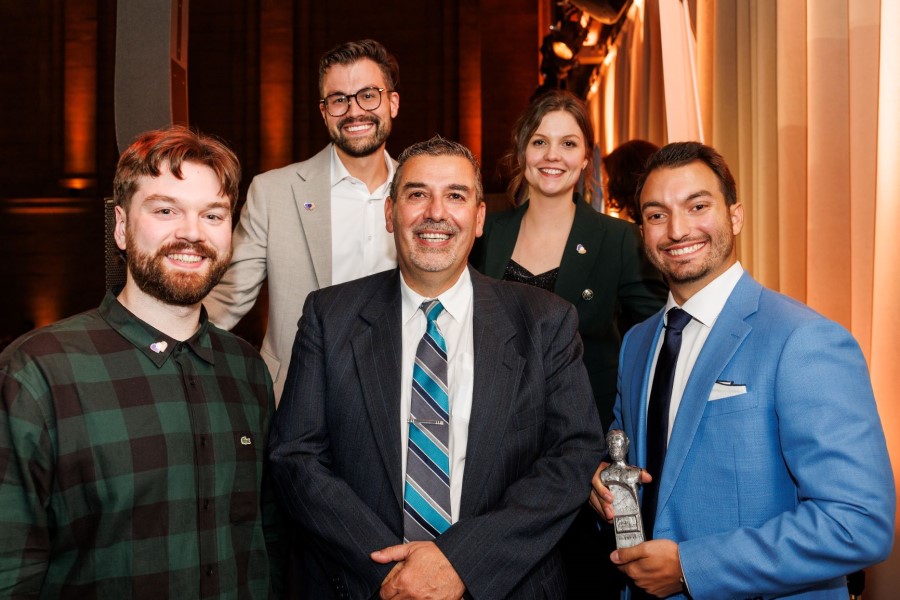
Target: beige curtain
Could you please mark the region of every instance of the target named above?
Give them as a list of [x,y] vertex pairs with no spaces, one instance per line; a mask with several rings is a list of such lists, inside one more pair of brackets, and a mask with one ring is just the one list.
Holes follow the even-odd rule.
[[[900,23],[900,0],[696,0],[695,32],[700,125],[697,133],[724,155],[734,171],[747,217],[739,248],[742,264],[763,284],[799,299],[851,330],[866,354],[897,480],[900,463],[900,323],[900,157],[900,36],[888,30]],[[660,65],[686,78],[685,39],[672,43],[673,36],[658,33],[678,17],[670,0],[636,0],[607,70],[615,82],[601,75],[602,105],[600,124],[605,152],[636,136],[660,143],[672,140],[674,129],[664,125],[674,119],[691,122],[691,102],[670,103],[671,79],[662,75]],[[900,551],[884,564],[868,570],[867,600],[893,599],[900,584]],[[682,65],[674,68],[660,59],[682,56]],[[626,86],[622,73],[630,75]]]
[[[734,168],[749,222],[740,244],[741,262],[764,284],[797,298],[850,329],[866,354],[897,477],[900,460],[900,391],[895,374],[900,363],[900,321],[896,309],[900,295],[899,237],[893,228],[900,198],[900,68],[900,43],[886,35],[888,25],[900,23],[900,0],[697,0],[697,29],[702,115],[712,144],[720,149]],[[867,600],[893,598],[900,581],[897,552],[884,564],[869,570]]]
[[598,118],[594,128],[600,132],[600,149],[605,156],[623,142],[632,139],[645,139],[661,145],[667,141],[665,95],[663,82],[661,36],[658,3],[654,0],[647,1],[635,0],[629,10],[627,20],[600,69],[599,85],[589,96],[589,102],[597,106]]

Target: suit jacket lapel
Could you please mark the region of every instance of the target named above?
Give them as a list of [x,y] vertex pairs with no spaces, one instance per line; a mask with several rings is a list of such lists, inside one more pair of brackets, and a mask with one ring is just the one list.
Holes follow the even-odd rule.
[[[576,210],[574,220],[566,243],[554,292],[564,298],[577,302],[582,296],[583,290],[587,289],[593,269],[594,263],[601,258],[599,252],[606,232],[601,226],[592,208],[578,197],[576,201]],[[578,252],[579,245],[583,249],[583,253]],[[593,292],[599,294],[599,289]]]
[[485,252],[484,274],[495,279],[502,279],[508,262],[513,252],[522,220],[529,203],[525,202],[511,212],[498,217],[492,225]]
[[715,322],[688,379],[673,427],[666,455],[663,477],[659,487],[658,512],[664,509],[681,471],[706,407],[713,385],[730,361],[752,328],[746,321],[747,317],[756,312],[762,287],[745,273],[739,281]]
[[384,278],[384,282],[360,312],[361,319],[366,323],[351,341],[354,357],[359,375],[365,403],[381,458],[386,468],[398,505],[402,506],[402,485],[400,435],[400,381],[402,349],[402,337],[400,308],[401,304],[398,272],[395,270],[393,274]]
[[292,185],[292,192],[308,246],[308,252],[312,260],[318,282],[320,288],[331,285],[332,279],[331,199],[331,183],[330,179],[332,146],[330,143],[325,149],[303,163],[297,171],[298,178]]
[[629,339],[628,356],[622,364],[634,364],[634,369],[630,371],[631,381],[628,389],[637,390],[639,395],[634,401],[622,404],[624,423],[634,424],[630,430],[626,429],[626,432],[632,440],[629,459],[634,465],[646,465],[647,409],[649,391],[653,376],[651,369],[656,346],[663,331],[663,310],[651,318],[656,325],[651,329],[634,329],[635,333]]
[[499,457],[513,400],[516,396],[520,378],[525,362],[509,342],[516,334],[516,330],[494,288],[496,284],[470,268],[473,286],[473,334],[475,359],[473,397],[466,453],[466,465],[461,498],[460,517],[464,518],[476,514],[480,497],[488,484],[490,475]]

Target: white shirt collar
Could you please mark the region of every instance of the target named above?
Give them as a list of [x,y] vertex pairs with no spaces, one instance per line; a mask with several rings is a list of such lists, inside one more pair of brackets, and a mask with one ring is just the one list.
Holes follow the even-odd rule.
[[[715,279],[695,294],[681,306],[694,319],[707,327],[711,328],[744,272],[739,260]],[[670,291],[665,309],[666,313],[672,308],[678,306]]]
[[[336,147],[333,143],[331,146],[331,186],[333,187],[342,181],[348,178],[355,179],[349,172],[343,163],[336,151]],[[394,176],[394,163],[387,151],[383,150],[384,158],[388,171],[388,175],[385,183],[389,185],[392,181]]]
[[[469,269],[465,268],[453,286],[444,292],[438,297],[446,313],[458,323],[462,322],[472,301],[473,294]],[[405,325],[413,318],[423,302],[430,299],[417,293],[407,285],[401,271],[400,275],[402,307],[401,308],[401,322]]]

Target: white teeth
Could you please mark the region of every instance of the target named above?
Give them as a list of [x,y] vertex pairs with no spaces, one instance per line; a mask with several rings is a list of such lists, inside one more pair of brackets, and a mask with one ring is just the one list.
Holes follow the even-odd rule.
[[419,237],[426,240],[435,241],[444,241],[450,239],[450,235],[446,234],[436,233],[420,233]]
[[367,129],[372,125],[370,124],[362,124],[360,125],[355,125],[347,127],[347,130],[351,132],[362,131]]
[[190,263],[197,263],[201,261],[203,257],[195,255],[181,254],[173,254],[168,256],[173,260],[181,262]]
[[678,249],[674,249],[668,250],[668,253],[674,256],[678,256],[690,253],[695,251],[701,248],[704,244],[701,242],[688,247]]
[[563,170],[558,169],[546,168],[545,169],[541,169],[542,172],[549,175],[558,175],[563,173]]

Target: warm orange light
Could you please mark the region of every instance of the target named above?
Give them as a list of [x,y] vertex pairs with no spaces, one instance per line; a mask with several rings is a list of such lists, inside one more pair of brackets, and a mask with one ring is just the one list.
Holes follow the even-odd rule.
[[63,316],[60,304],[60,298],[59,294],[45,290],[33,290],[37,293],[30,294],[30,303],[29,312],[36,328],[40,328],[60,320]]
[[584,25],[588,29],[583,46],[590,47],[596,46],[599,41],[602,24],[598,21],[592,20],[589,25]]
[[67,174],[83,174],[96,172],[95,138],[97,97],[96,92],[97,64],[97,2],[69,2],[64,4],[67,14],[65,20],[64,105],[64,169]]
[[611,47],[604,61],[602,72],[602,100],[603,112],[602,117],[603,125],[602,129],[603,135],[603,153],[607,154],[613,150],[616,146],[615,97],[615,78],[616,62],[615,60],[617,53],[616,47]]
[[0,210],[0,214],[17,215],[60,215],[83,214],[91,211],[90,200],[75,198],[25,198],[21,199],[9,199],[4,202],[4,206]]
[[[870,368],[873,386],[892,461],[895,482],[900,480],[900,390],[897,385],[897,366],[900,362],[900,314],[897,310],[897,298],[900,291],[900,265],[896,259],[900,248],[900,239],[896,234],[896,224],[900,218],[900,204],[896,201],[900,194],[900,171],[896,167],[896,150],[900,141],[900,65],[889,57],[896,57],[900,51],[900,40],[890,33],[900,17],[900,6],[896,3],[883,3],[881,16],[879,78],[876,201],[874,239],[875,249],[873,281],[872,332]],[[884,564],[895,563],[897,553]],[[899,518],[895,530],[900,529]],[[884,577],[894,580],[896,575]]]
[[[464,144],[481,160],[483,147],[482,132],[483,125],[482,116],[482,68],[481,29],[478,23],[477,11],[462,11],[459,32],[459,47],[466,50],[459,53],[458,71],[459,75],[458,87],[459,91],[459,141]],[[534,63],[538,64],[539,58]]]
[[61,186],[69,189],[80,190],[87,189],[96,185],[96,180],[92,178],[82,177],[63,178],[59,182]]
[[555,55],[560,58],[566,60],[571,60],[574,56],[573,52],[565,43],[560,41],[555,41],[557,42],[553,42],[552,47]]
[[283,166],[292,161],[293,104],[293,29],[293,11],[291,3],[263,1],[260,9],[261,29],[267,33],[260,40],[260,168],[264,171]]

